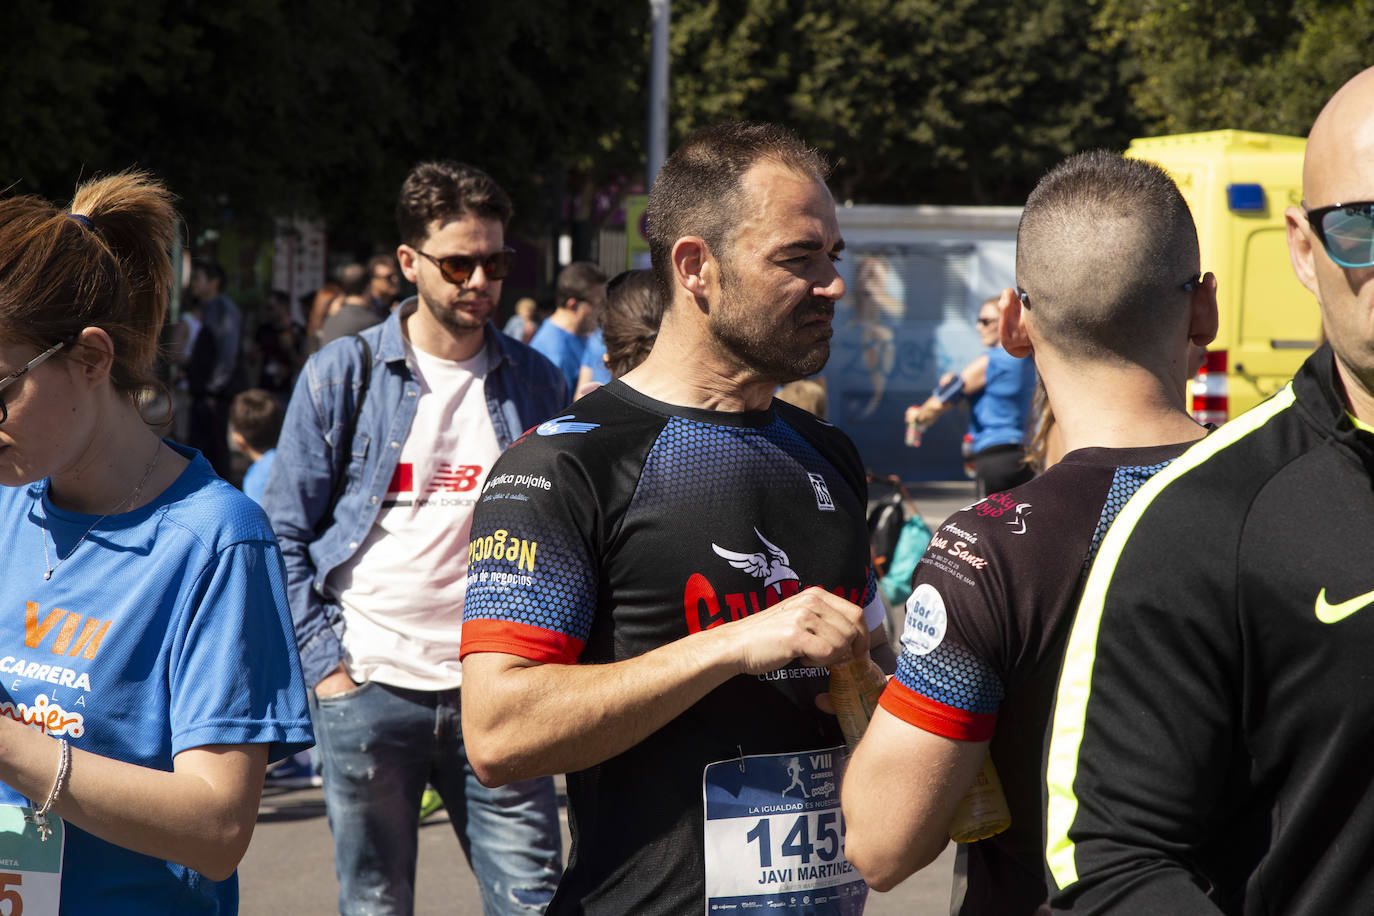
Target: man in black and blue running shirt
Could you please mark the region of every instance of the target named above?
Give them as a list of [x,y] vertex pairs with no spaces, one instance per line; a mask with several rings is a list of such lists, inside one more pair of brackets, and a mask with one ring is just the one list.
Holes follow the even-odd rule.
[[476,510],[464,620],[464,732],[480,779],[493,783],[567,771],[573,851],[549,913],[702,913],[712,906],[848,914],[861,912],[867,889],[843,856],[837,790],[845,759],[836,720],[816,705],[828,683],[826,666],[881,648],[883,609],[869,561],[863,467],[849,439],[829,424],[773,398],[777,385],[818,372],[828,357],[834,304],[846,291],[835,264],[844,245],[818,156],[790,133],[768,124],[726,124],[695,133],[665,164],[651,194],[647,213],[654,270],[669,303],[654,348],[643,364],[527,434],[497,461]]
[[958,849],[952,913],[1022,916],[1044,912],[1048,894],[1042,877],[1041,760],[1056,679],[1083,579],[1102,536],[1132,492],[1205,433],[1184,408],[1189,347],[1208,344],[1217,329],[1215,278],[1200,274],[1198,240],[1189,209],[1173,180],[1159,166],[1100,150],[1071,157],[1044,176],[1027,201],[1018,231],[1016,270],[1020,291],[1003,292],[1001,338],[1012,356],[1035,356],[1068,453],[1039,478],[961,509],[938,528],[914,575],[897,673],[853,759],[843,793],[850,858],[874,887],[885,890],[934,859],[947,843],[955,806],[990,752],[1005,789],[1012,825],[1005,833]]

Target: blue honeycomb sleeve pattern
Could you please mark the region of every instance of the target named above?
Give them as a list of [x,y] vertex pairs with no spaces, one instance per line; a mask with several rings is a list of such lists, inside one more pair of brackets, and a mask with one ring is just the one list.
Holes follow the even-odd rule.
[[1128,501],[1142,485],[1171,462],[1166,461],[1144,466],[1129,466],[1119,467],[1116,471],[1098,522],[1092,537],[1091,546],[1083,564],[1085,572],[1090,568],[1103,538],[1112,523]]
[[475,651],[499,651],[543,662],[575,663],[588,639],[595,614],[599,579],[595,545],[596,496],[571,453],[549,453],[545,442],[527,440],[513,445],[493,468],[475,512],[469,549],[469,582],[464,604],[462,656]]
[[1004,694],[1001,682],[994,671],[975,655],[962,647],[945,642],[926,655],[918,656],[904,650],[898,661],[896,677],[902,685],[937,703],[959,710],[976,714],[994,714]]

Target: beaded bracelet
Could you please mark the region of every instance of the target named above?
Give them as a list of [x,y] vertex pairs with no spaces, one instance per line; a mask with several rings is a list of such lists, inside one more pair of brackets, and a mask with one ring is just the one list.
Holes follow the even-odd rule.
[[52,832],[47,815],[59,796],[69,774],[71,759],[71,749],[66,739],[59,739],[59,759],[58,768],[50,791],[45,802],[25,819],[36,825],[41,839],[44,843],[48,840]]

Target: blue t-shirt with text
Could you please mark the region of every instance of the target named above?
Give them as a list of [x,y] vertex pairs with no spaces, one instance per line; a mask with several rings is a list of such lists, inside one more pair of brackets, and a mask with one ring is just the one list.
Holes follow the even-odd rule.
[[[7,609],[0,617],[0,714],[70,742],[72,748],[156,770],[171,771],[178,752],[209,745],[267,744],[269,761],[280,759],[314,743],[286,595],[282,557],[263,510],[216,476],[200,453],[173,445],[192,461],[175,482],[146,507],[101,519],[59,509],[49,501],[47,479],[24,487],[0,487],[0,581],[4,581]],[[118,847],[67,823],[61,907],[71,913],[234,912],[238,906],[237,875],[217,883],[191,869]],[[39,802],[0,783],[0,804]],[[50,559],[61,558],[46,581],[45,541]]]

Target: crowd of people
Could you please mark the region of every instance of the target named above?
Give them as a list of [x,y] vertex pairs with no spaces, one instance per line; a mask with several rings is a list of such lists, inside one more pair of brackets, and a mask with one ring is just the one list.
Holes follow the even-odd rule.
[[[28,195],[0,200],[0,560],[12,610],[0,625],[0,807],[10,839],[4,898],[37,912],[231,912],[267,769],[313,746],[334,846],[340,913],[412,912],[419,826],[427,788],[441,800],[489,913],[677,914],[752,909],[851,915],[946,848],[958,804],[990,759],[1005,791],[1011,827],[958,850],[954,914],[1364,912],[1374,910],[1374,804],[1368,791],[1367,658],[1374,633],[1365,523],[1374,517],[1374,68],[1354,76],[1324,107],[1308,138],[1301,202],[1285,212],[1292,268],[1318,302],[1327,339],[1280,394],[1215,430],[1186,413],[1185,380],[1218,329],[1217,278],[1205,270],[1189,205],[1164,169],[1102,150],[1073,154],[1044,175],[1026,202],[1017,235],[1016,284],[980,306],[982,353],[907,417],[928,425],[959,396],[973,398],[980,498],[941,524],[913,574],[898,654],[889,640],[869,548],[864,462],[844,432],[826,421],[823,385],[845,248],[823,158],[787,127],[734,121],[697,130],[663,163],[645,212],[653,268],[608,276],[588,261],[561,269],[552,314],[539,324],[531,301],[498,327],[512,203],[483,169],[446,159],[416,164],[399,190],[396,251],[347,267],[301,309],[277,293],[249,343],[218,263],[193,260],[183,315],[166,341],[160,334],[174,288],[172,195],[154,176],[132,171],[84,182],[64,208]],[[852,756],[836,720],[831,672],[855,662],[891,676]],[[1055,439],[1035,473],[1020,435],[1037,378]],[[572,846],[565,864],[552,776],[566,773]],[[156,375],[161,346],[173,364],[168,385]]]

